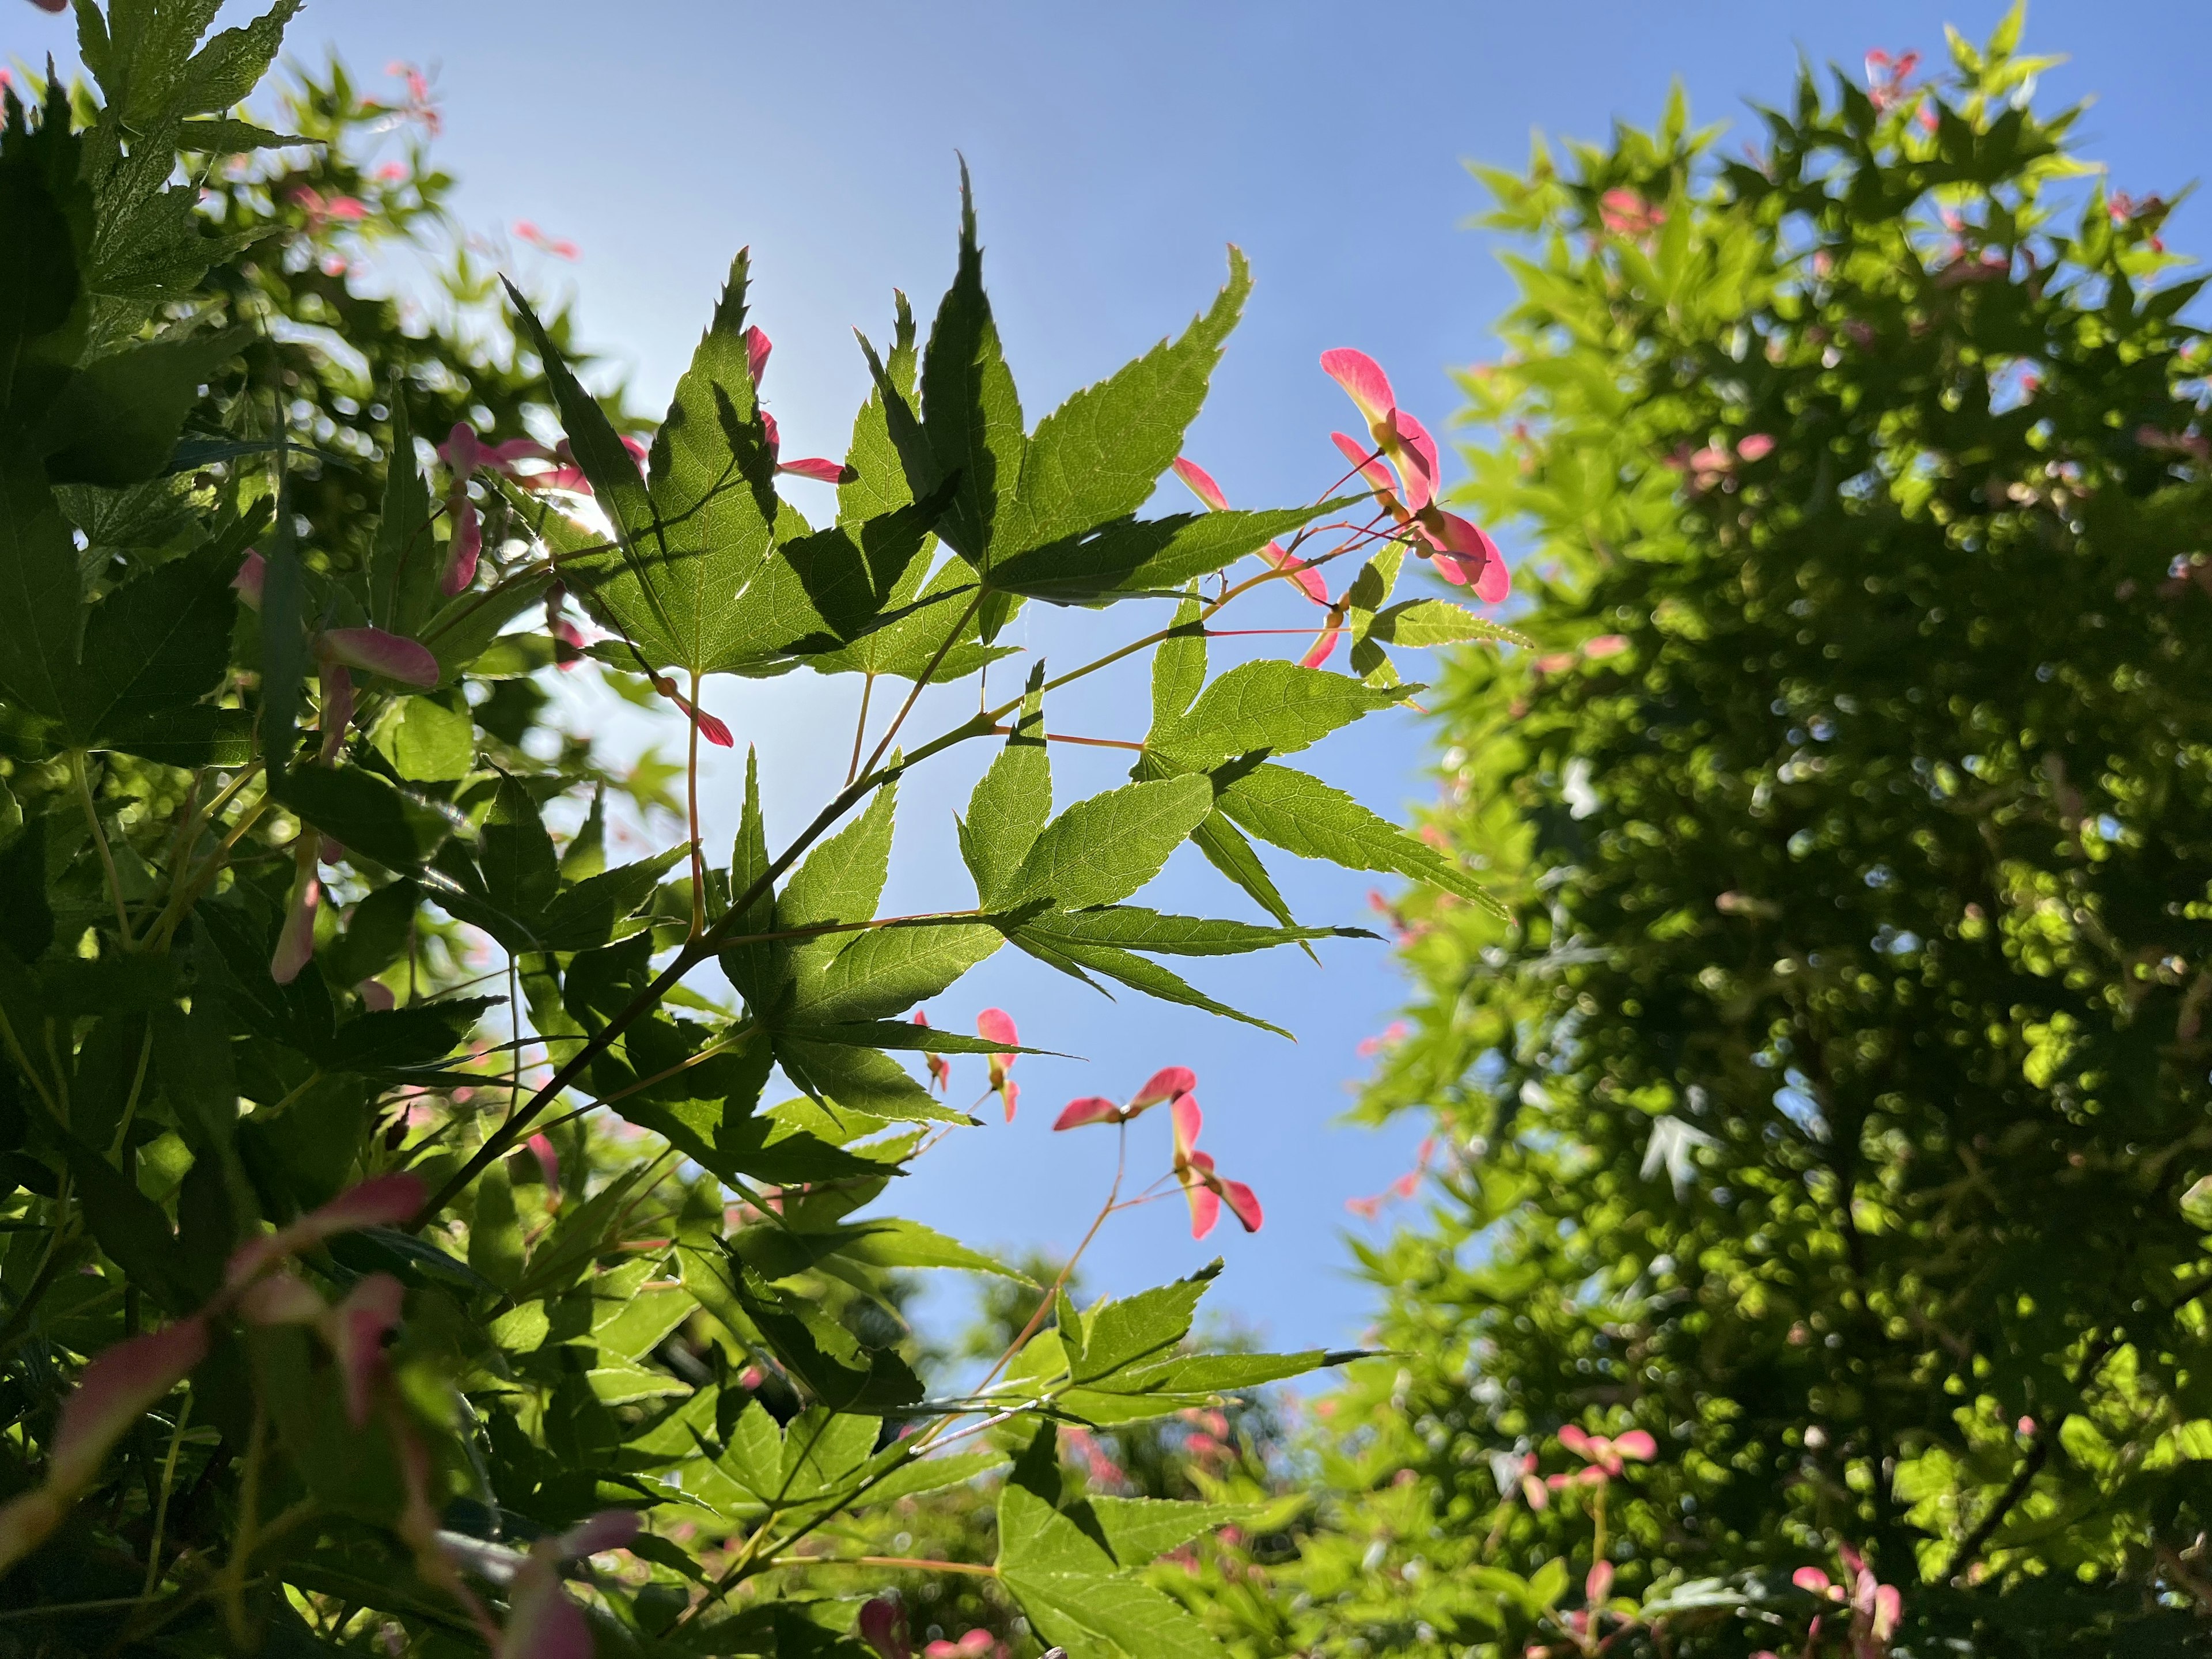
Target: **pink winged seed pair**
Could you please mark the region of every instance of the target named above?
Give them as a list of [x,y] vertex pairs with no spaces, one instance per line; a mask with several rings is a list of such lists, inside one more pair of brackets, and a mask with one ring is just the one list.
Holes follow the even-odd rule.
[[[1335,348],[1321,355],[1320,366],[1346,390],[1367,421],[1370,443],[1338,431],[1330,437],[1401,532],[1407,532],[1418,556],[1429,559],[1447,582],[1469,588],[1485,603],[1498,604],[1510,591],[1510,576],[1495,542],[1471,520],[1443,510],[1437,498],[1440,471],[1437,446],[1420,421],[1399,407],[1389,376],[1371,357],[1352,348]],[[1318,638],[1300,664],[1317,668],[1328,659],[1341,633],[1346,608],[1342,597],[1332,603],[1319,571],[1270,541],[1260,556],[1287,574],[1308,598],[1329,613]],[[1176,473],[1210,510],[1227,510],[1226,497],[1209,472],[1185,458],[1173,463]]]
[[1196,1146],[1204,1116],[1194,1095],[1195,1074],[1187,1067],[1171,1066],[1158,1071],[1126,1105],[1097,1096],[1080,1098],[1068,1103],[1053,1126],[1056,1132],[1097,1123],[1126,1124],[1156,1104],[1169,1103],[1173,1126],[1173,1172],[1189,1205],[1194,1237],[1203,1237],[1212,1230],[1224,1203],[1247,1232],[1257,1231],[1264,1220],[1261,1205],[1249,1186],[1219,1176],[1212,1156]]

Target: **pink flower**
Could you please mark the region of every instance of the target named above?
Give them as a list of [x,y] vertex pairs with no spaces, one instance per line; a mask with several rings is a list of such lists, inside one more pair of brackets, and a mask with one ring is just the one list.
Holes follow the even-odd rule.
[[[1901,1619],[1902,1594],[1896,1587],[1882,1583],[1858,1552],[1847,1544],[1838,1544],[1838,1550],[1847,1584],[1833,1583],[1823,1571],[1808,1565],[1792,1573],[1791,1583],[1811,1595],[1849,1607],[1851,1650],[1854,1659],[1881,1659]],[[1816,1637],[1820,1620],[1815,1620],[1812,1627]]]
[[1484,603],[1495,604],[1503,600],[1510,590],[1510,578],[1500,551],[1488,534],[1467,519],[1431,507],[1425,512],[1424,528],[1427,530],[1426,514],[1441,520],[1441,537],[1430,529],[1431,538],[1442,544],[1433,560],[1439,574],[1454,585],[1470,587]]
[[[589,480],[576,462],[569,442],[564,438],[557,441],[550,454],[555,465],[549,469],[515,476],[520,487],[530,490],[562,490],[587,495],[592,493]],[[618,439],[641,477],[649,459],[648,446],[635,436],[625,433]]]
[[998,1645],[995,1637],[987,1629],[976,1628],[969,1631],[957,1641],[941,1640],[931,1642],[924,1650],[926,1659],[980,1659],[994,1652]]
[[1069,1425],[1061,1430],[1064,1445],[1084,1460],[1091,1480],[1100,1486],[1122,1486],[1127,1480],[1126,1471],[1113,1461],[1093,1433],[1081,1426]]
[[1356,1046],[1356,1052],[1362,1056],[1372,1056],[1386,1047],[1394,1045],[1401,1041],[1409,1034],[1411,1028],[1405,1020],[1395,1020],[1382,1033],[1361,1040]]
[[[441,674],[434,654],[416,641],[372,627],[327,629],[316,635],[313,645],[326,672],[331,664],[356,668],[426,689],[435,686]],[[262,607],[267,567],[262,555],[249,549],[230,585],[243,604],[258,612]]]
[[[925,1054],[925,1063],[933,1087],[941,1094],[949,1091],[950,1068],[948,1060],[940,1054],[931,1053]],[[925,1029],[929,1029],[925,1012],[917,1010],[913,1016],[913,1023]]]
[[572,262],[580,257],[580,250],[574,241],[551,238],[532,221],[521,220],[514,224],[514,233],[519,238],[545,252]]
[[1540,1511],[1548,1508],[1550,1500],[1547,1485],[1535,1475],[1539,1460],[1537,1453],[1530,1452],[1522,1457],[1512,1479],[1519,1493],[1533,1510]]
[[1203,1119],[1196,1097],[1186,1092],[1174,1099],[1170,1109],[1174,1129],[1174,1173],[1182,1186],[1190,1210],[1194,1238],[1202,1238],[1212,1230],[1224,1201],[1247,1233],[1258,1231],[1263,1220],[1261,1204],[1249,1185],[1220,1177],[1211,1156],[1195,1147]]
[[[1001,1097],[1006,1121],[1012,1121],[1015,1115],[1019,1086],[1011,1081],[1008,1073],[1017,1056],[1010,1052],[994,1052],[988,1056],[989,1089]],[[976,1020],[977,1033],[988,1041],[1005,1045],[1009,1050],[1018,1046],[1019,1040],[1014,1021],[1003,1010],[994,1007],[981,1011]]]
[[696,705],[679,690],[673,678],[664,675],[653,677],[654,688],[677,704],[710,744],[725,748],[734,747],[734,738],[726,725]]
[[1156,1073],[1125,1106],[1101,1097],[1085,1097],[1071,1102],[1052,1125],[1055,1132],[1100,1122],[1124,1123],[1154,1105],[1176,1100],[1194,1089],[1194,1073],[1184,1066],[1170,1066]]
[[396,1005],[396,999],[392,991],[376,979],[361,981],[356,987],[356,994],[359,996],[367,1010],[373,1012],[390,1012]]
[[70,0],[32,0],[32,3],[52,15],[60,15],[69,10]]
[[544,487],[544,474],[520,480],[515,465],[518,460],[550,459],[544,447],[526,436],[487,445],[466,422],[457,422],[436,452],[453,476],[447,495],[447,511],[454,526],[439,583],[441,592],[450,597],[465,591],[473,580],[482,550],[482,528],[478,512],[466,490],[467,480],[478,471],[507,474],[532,487]]
[[382,183],[395,184],[405,181],[410,174],[405,163],[392,160],[379,166],[375,171],[375,177]]
[[91,1483],[107,1450],[142,1416],[186,1377],[206,1356],[210,1341],[205,1320],[196,1316],[155,1332],[132,1338],[105,1351],[91,1362],[62,1408],[50,1452],[48,1484],[75,1492]]
[[1586,1577],[1585,1586],[1585,1600],[1590,1607],[1596,1608],[1609,1597],[1615,1573],[1614,1566],[1610,1561],[1600,1560],[1592,1566]]
[[1665,459],[1665,465],[1688,475],[1692,493],[1702,494],[1734,479],[1741,465],[1755,463],[1772,453],[1778,442],[1770,434],[1756,433],[1745,435],[1734,447],[1708,446],[1692,452],[1686,444]]
[[1621,187],[1606,191],[1599,199],[1601,223],[1608,234],[1638,241],[1644,240],[1665,222],[1668,216],[1665,209],[1650,202],[1636,190]]

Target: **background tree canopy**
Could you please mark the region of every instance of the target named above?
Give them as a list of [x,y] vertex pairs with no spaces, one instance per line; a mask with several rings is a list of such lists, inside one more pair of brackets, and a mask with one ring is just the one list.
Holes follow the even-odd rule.
[[[1431,823],[1510,898],[1510,918],[1422,896],[1401,908],[1421,1000],[1363,1109],[1431,1112],[1448,1148],[1428,1221],[1364,1257],[1387,1299],[1382,1344],[1320,1436],[1333,1493],[1296,1559],[1229,1555],[1212,1605],[1252,1643],[1357,1653],[1551,1642],[1550,1652],[1796,1651],[1825,1596],[1790,1583],[1806,1566],[1856,1588],[1845,1547],[1901,1592],[1902,1626],[1829,1605],[1824,1651],[2055,1655],[2200,1651],[2212,1602],[2205,1544],[2212,1452],[2212,592],[2201,337],[2158,234],[2164,205],[2112,192],[2069,149],[2077,112],[2037,112],[2017,16],[1932,85],[1877,63],[1871,88],[1807,76],[1739,155],[1671,106],[1661,127],[1486,174],[1522,289],[1501,361],[1468,375],[1477,507],[1531,533],[1531,653],[1458,662],[1442,701],[1443,800]],[[1536,1616],[1516,1577],[1558,1561],[1562,1605],[1614,1613]],[[1254,1596],[1251,1560],[1288,1580]]]

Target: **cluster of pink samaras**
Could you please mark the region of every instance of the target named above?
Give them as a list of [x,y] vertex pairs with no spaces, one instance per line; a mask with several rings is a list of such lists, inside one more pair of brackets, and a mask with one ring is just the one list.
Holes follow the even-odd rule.
[[1158,1071],[1126,1104],[1096,1096],[1071,1101],[1054,1123],[1055,1132],[1099,1123],[1124,1125],[1158,1104],[1168,1103],[1173,1127],[1173,1175],[1188,1202],[1194,1237],[1203,1237],[1212,1229],[1224,1204],[1247,1232],[1256,1231],[1262,1224],[1262,1210],[1257,1197],[1247,1184],[1220,1176],[1212,1156],[1196,1146],[1204,1117],[1194,1095],[1195,1074],[1187,1067],[1172,1066]]
[[[1844,1607],[1850,1659],[1881,1659],[1890,1652],[1890,1641],[1902,1618],[1902,1595],[1898,1587],[1883,1583],[1859,1552],[1845,1542],[1837,1547],[1844,1582],[1832,1581],[1828,1574],[1817,1567],[1801,1567],[1792,1575],[1791,1583],[1802,1590]],[[1808,1652],[1819,1644],[1826,1614],[1813,1620],[1808,1632]],[[1771,1651],[1753,1656],[1753,1659],[1778,1659]]]
[[[916,1659],[899,1602],[888,1596],[878,1596],[864,1603],[857,1618],[856,1634],[881,1659]],[[1009,1650],[989,1630],[976,1626],[958,1638],[931,1640],[921,1650],[921,1659],[1005,1659]]]
[[[1471,521],[1442,508],[1438,497],[1440,470],[1437,446],[1420,421],[1399,407],[1390,381],[1376,361],[1354,349],[1339,348],[1322,353],[1320,366],[1349,393],[1368,423],[1370,442],[1335,431],[1331,440],[1371,490],[1383,516],[1420,557],[1431,560],[1439,574],[1454,585],[1469,588],[1486,604],[1504,599],[1510,583],[1501,554],[1490,537]],[[1304,666],[1318,667],[1329,658],[1341,634],[1347,610],[1343,595],[1332,601],[1321,571],[1272,541],[1261,550],[1261,557],[1285,572],[1307,598],[1328,613],[1315,644],[1301,660]],[[1225,496],[1209,472],[1185,458],[1174,462],[1175,472],[1211,511],[1228,510]]]
[[[447,509],[453,527],[440,577],[441,592],[457,596],[473,583],[482,550],[482,525],[477,507],[469,494],[469,482],[478,474],[504,476],[522,489],[589,496],[592,487],[565,440],[550,448],[526,437],[488,444],[465,423],[457,423],[437,451],[448,473]],[[851,481],[842,463],[821,456],[781,460],[779,428],[772,414],[763,407],[758,411],[775,471],[834,484]],[[734,747],[734,737],[725,723],[701,708],[666,674],[651,675],[655,689],[675,703],[707,741],[720,747]],[[560,613],[562,592],[557,586],[549,599],[549,627],[567,662],[583,649],[580,632]],[[744,334],[749,374],[757,395],[772,349],[772,343],[762,329],[752,325]],[[647,460],[647,447],[633,436],[621,440],[635,464]]]
[[[1158,1070],[1128,1102],[1122,1103],[1097,1096],[1071,1101],[1054,1121],[1054,1130],[1062,1131],[1093,1124],[1125,1125],[1158,1104],[1169,1104],[1173,1125],[1173,1174],[1189,1205],[1194,1237],[1203,1237],[1212,1230],[1224,1203],[1247,1231],[1256,1231],[1262,1223],[1262,1206],[1249,1186],[1219,1176],[1212,1156],[1195,1146],[1204,1119],[1194,1094],[1195,1074],[1187,1067],[1172,1066]],[[979,1036],[1003,1048],[988,1054],[988,1092],[1000,1097],[1008,1122],[1014,1118],[1020,1088],[1009,1076],[1020,1043],[1016,1024],[1003,1008],[982,1010],[975,1021]],[[933,1086],[943,1093],[950,1087],[950,1064],[940,1055],[933,1053],[925,1056]],[[927,1029],[930,1025],[925,1012],[916,1012],[913,1023]]]
[[1879,48],[1864,54],[1869,99],[1877,111],[1885,112],[1897,106],[1914,107],[1915,119],[1923,131],[1934,132],[1940,125],[1940,113],[1926,86],[1911,86],[1910,78],[1919,64],[1922,55],[1915,49],[1894,55]]

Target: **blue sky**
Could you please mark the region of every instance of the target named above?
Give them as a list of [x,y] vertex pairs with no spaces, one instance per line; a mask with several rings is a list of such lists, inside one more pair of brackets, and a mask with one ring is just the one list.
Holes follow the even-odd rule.
[[[289,37],[301,57],[334,47],[365,77],[402,58],[434,68],[447,123],[438,160],[461,178],[460,210],[486,233],[525,218],[582,247],[578,264],[525,263],[540,286],[574,285],[583,338],[624,363],[639,406],[662,407],[738,246],[753,249],[756,316],[777,342],[767,389],[792,453],[840,453],[866,375],[849,330],[887,333],[891,288],[906,289],[926,319],[951,271],[959,151],[974,170],[993,299],[1030,420],[1182,324],[1221,282],[1225,241],[1251,256],[1259,287],[1188,447],[1241,505],[1305,500],[1336,475],[1326,435],[1352,412],[1314,361],[1328,346],[1357,344],[1387,366],[1405,404],[1439,428],[1455,405],[1448,371],[1494,353],[1491,323],[1511,298],[1490,238],[1465,226],[1483,200],[1463,161],[1522,161],[1532,131],[1600,137],[1615,118],[1648,124],[1678,76],[1698,119],[1747,124],[1744,100],[1783,98],[1799,57],[1856,65],[1869,46],[1941,54],[1947,18],[1978,41],[2003,10],[1994,0],[1839,6],[1765,0],[1338,6],[1287,0],[1125,0],[1115,5],[663,0],[612,6],[565,0],[312,0]],[[1049,1116],[1075,1093],[1126,1094],[1158,1064],[1193,1066],[1220,1166],[1260,1189],[1269,1225],[1193,1243],[1174,1200],[1118,1218],[1090,1276],[1094,1287],[1127,1291],[1226,1255],[1212,1304],[1285,1346],[1356,1339],[1370,1297],[1348,1273],[1346,1198],[1377,1190],[1411,1164],[1419,1124],[1377,1133],[1334,1125],[1367,1066],[1355,1045],[1385,1025],[1406,992],[1381,945],[1329,946],[1319,970],[1295,954],[1197,969],[1205,988],[1296,1030],[1297,1043],[1155,1005],[1115,1003],[1006,952],[932,1009],[937,1023],[964,1024],[992,1002],[1014,1012],[1027,1040],[1091,1061],[1022,1060],[1022,1115],[952,1137],[903,1185],[897,1207],[981,1245],[1070,1247],[1105,1190],[1111,1136],[1048,1134]],[[2029,17],[2028,49],[2072,54],[2044,83],[2046,99],[2096,98],[2081,131],[2120,188],[2169,194],[2194,177],[2212,122],[2201,91],[2212,59],[2212,6],[2135,0],[2044,0]],[[775,829],[794,830],[842,777],[855,687],[803,674],[760,685],[723,682],[708,701],[760,752]],[[950,828],[973,774],[958,768],[908,786],[890,904],[905,909],[964,905]],[[1317,752],[1316,769],[1389,814],[1430,793],[1419,720],[1398,714],[1368,720]],[[1143,678],[1105,676],[1054,710],[1054,728],[1140,736]],[[1273,862],[1304,919],[1360,922],[1370,880],[1283,858]],[[1125,623],[1033,609],[1015,641],[1066,667]],[[18,3],[0,13],[0,58],[68,58],[65,23]],[[1249,913],[1188,850],[1156,890],[1161,908]],[[1120,781],[1120,767],[1054,752],[1061,802]],[[726,846],[743,768],[726,762],[708,782],[709,837]],[[1135,1158],[1164,1167],[1167,1125],[1154,1117],[1133,1131]],[[577,708],[617,744],[639,741],[634,725],[597,703]],[[2167,234],[2183,249],[2204,240],[2194,202]]]

